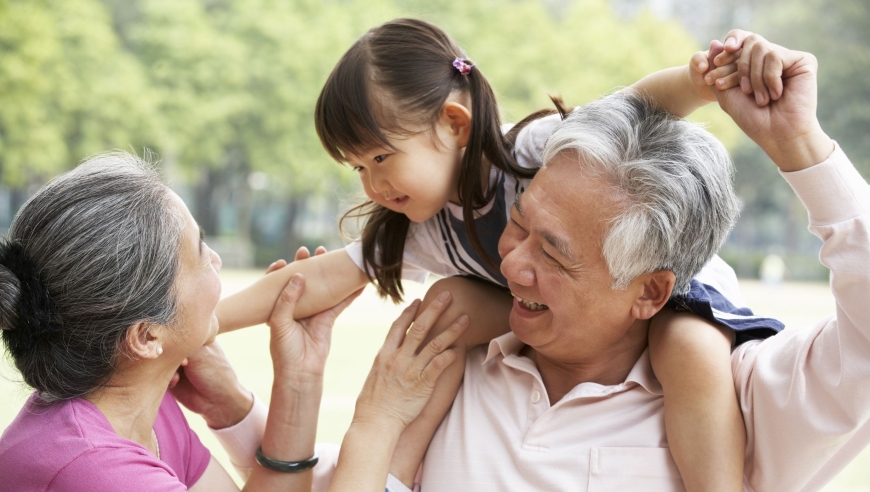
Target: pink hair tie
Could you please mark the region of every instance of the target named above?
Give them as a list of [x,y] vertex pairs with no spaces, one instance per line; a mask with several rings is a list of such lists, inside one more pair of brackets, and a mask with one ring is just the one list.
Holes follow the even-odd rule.
[[468,75],[471,71],[471,70],[475,65],[468,60],[461,59],[456,57],[452,64],[462,75]]

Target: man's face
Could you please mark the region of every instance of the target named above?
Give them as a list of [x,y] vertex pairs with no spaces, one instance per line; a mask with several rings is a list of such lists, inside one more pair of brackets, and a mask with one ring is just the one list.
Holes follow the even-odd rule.
[[582,174],[574,158],[558,156],[540,171],[511,211],[511,218],[499,242],[499,253],[503,259],[501,269],[515,298],[510,316],[511,329],[520,340],[542,354],[566,362],[605,357],[619,346],[636,319],[629,312],[639,293],[638,288],[634,283],[625,290],[613,290],[611,277],[602,253],[602,246],[608,220],[619,212],[622,202],[609,186],[598,178]]

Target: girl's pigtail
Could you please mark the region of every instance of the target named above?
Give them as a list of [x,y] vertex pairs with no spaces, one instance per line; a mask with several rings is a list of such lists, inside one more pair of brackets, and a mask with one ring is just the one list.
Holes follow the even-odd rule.
[[370,281],[374,281],[379,295],[383,297],[390,297],[393,302],[402,303],[403,289],[401,278],[404,247],[411,222],[406,215],[392,211],[370,200],[351,209],[340,219],[340,228],[344,230],[345,221],[351,219],[357,220],[365,218],[365,224],[360,234],[365,272]]
[[495,189],[489,187],[488,176],[484,176],[482,171],[486,162],[511,175],[522,178],[530,178],[534,176],[535,170],[523,168],[517,165],[512,154],[512,146],[502,133],[499,111],[495,96],[489,84],[475,66],[466,74],[460,75],[467,78],[472,100],[472,120],[469,138],[462,162],[459,192],[459,198],[463,206],[463,218],[468,236],[476,253],[491,268],[498,269],[498,262],[486,252],[478,235],[474,219],[474,211],[489,202],[494,197]]

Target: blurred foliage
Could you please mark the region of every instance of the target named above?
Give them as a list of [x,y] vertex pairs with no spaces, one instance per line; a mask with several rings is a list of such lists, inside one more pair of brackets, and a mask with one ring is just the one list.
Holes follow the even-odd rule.
[[[870,177],[870,87],[866,82],[870,77],[870,4],[865,0],[809,0],[798,2],[787,0],[753,1],[752,22],[743,28],[748,28],[783,46],[813,53],[819,60],[819,92],[818,115],[824,130],[839,143],[865,178]],[[828,273],[826,269],[807,266],[816,265],[820,241],[806,230],[807,219],[804,208],[766,155],[746,137],[742,136],[732,151],[737,171],[735,185],[744,205],[740,219],[725,248],[740,276],[756,276],[759,255],[773,253],[785,255],[793,279],[825,279]]]
[[[0,184],[12,188],[31,187],[72,166],[88,155],[112,148],[156,150],[171,181],[190,190],[185,195],[198,221],[212,234],[229,234],[259,242],[280,241],[268,251],[290,251],[290,243],[304,239],[305,231],[293,235],[308,196],[325,196],[334,201],[355,189],[354,174],[328,159],[313,129],[314,102],[332,66],[356,38],[374,25],[399,16],[422,17],[437,24],[453,35],[490,80],[503,106],[504,121],[516,121],[533,110],[549,105],[547,93],[561,94],[569,104],[583,104],[664,67],[686,63],[692,52],[701,47],[679,24],[642,13],[629,20],[617,18],[606,0],[541,1],[537,0],[426,0],[66,0],[0,0]],[[738,131],[716,107],[709,107],[697,114],[729,146],[738,140]],[[268,190],[253,192],[247,177],[258,172],[268,176]]]

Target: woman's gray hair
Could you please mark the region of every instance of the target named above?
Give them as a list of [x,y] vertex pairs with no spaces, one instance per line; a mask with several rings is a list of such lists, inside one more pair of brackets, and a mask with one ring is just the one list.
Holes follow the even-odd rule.
[[125,337],[130,327],[140,321],[168,325],[173,324],[177,309],[174,286],[180,267],[181,238],[185,223],[182,214],[171,203],[170,192],[151,163],[126,152],[112,152],[91,157],[74,169],[57,177],[37,192],[17,213],[2,248],[0,272],[0,326],[7,350],[26,383],[35,388],[43,401],[50,402],[86,395],[108,382],[114,371],[120,354],[126,354]]
[[610,182],[625,201],[623,210],[611,220],[601,248],[616,289],[624,289],[638,275],[659,270],[670,270],[677,276],[673,295],[688,293],[691,280],[720,248],[738,216],[739,202],[732,188],[733,169],[730,157],[723,145],[711,134],[698,125],[675,117],[656,107],[643,96],[623,91],[575,109],[557,128],[547,142],[543,157],[545,163],[562,153],[576,158],[582,171]]

